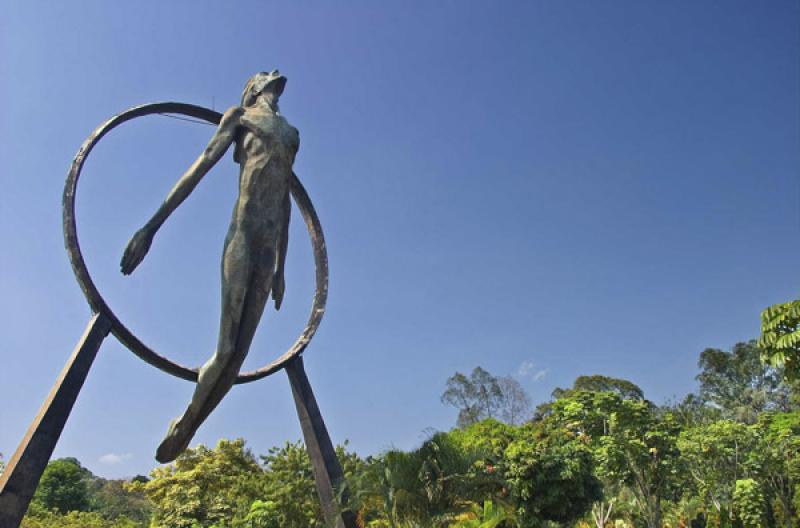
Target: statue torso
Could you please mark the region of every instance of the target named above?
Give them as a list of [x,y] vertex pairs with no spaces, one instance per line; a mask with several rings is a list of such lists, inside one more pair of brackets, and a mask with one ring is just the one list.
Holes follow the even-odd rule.
[[240,121],[242,129],[237,140],[237,157],[240,164],[239,200],[236,207],[235,218],[241,221],[253,222],[264,225],[268,232],[273,230],[284,216],[284,208],[289,206],[288,196],[293,164],[299,145],[299,133],[283,116],[257,108],[247,108],[242,116]]

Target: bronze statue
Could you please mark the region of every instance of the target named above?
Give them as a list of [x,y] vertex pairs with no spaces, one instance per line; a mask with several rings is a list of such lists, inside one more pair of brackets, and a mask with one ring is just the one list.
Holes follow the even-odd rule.
[[[254,75],[245,86],[241,106],[230,109],[224,115],[200,106],[176,102],[158,102],[132,107],[103,122],[85,139],[73,160],[64,187],[62,207],[65,246],[74,272],[93,314],[85,330],[24,437],[0,477],[0,526],[19,526],[90,369],[105,338],[111,334],[141,359],[169,374],[198,384],[184,416],[172,423],[166,437],[156,452],[160,462],[173,461],[188,445],[197,429],[235,383],[253,382],[285,369],[287,373],[326,523],[337,528],[356,528],[356,515],[347,508],[348,486],[304,368],[302,355],[314,335],[325,312],[328,284],[327,252],[321,225],[307,192],[291,168],[299,145],[298,132],[278,113],[278,101],[287,80],[276,71]],[[207,148],[177,183],[151,220],[132,237],[122,258],[121,271],[128,275],[144,260],[156,231],[233,143],[235,161],[240,164],[240,190],[224,249],[222,264],[222,308],[218,346],[215,355],[200,369],[189,368],[174,362],[145,345],[118,318],[94,284],[80,248],[76,216],[76,197],[80,173],[90,152],[112,130],[135,118],[151,115],[181,115],[219,125]],[[305,221],[313,251],[316,287],[308,323],[289,350],[267,365],[251,372],[239,372],[270,294],[279,309],[284,293],[284,271],[291,197]]]
[[247,354],[268,298],[272,295],[276,310],[280,308],[284,293],[284,262],[286,254],[291,203],[289,194],[293,163],[299,146],[299,133],[279,112],[278,103],[287,79],[274,70],[256,74],[247,82],[242,95],[241,106],[226,110],[214,135],[204,151],[179,180],[155,214],[131,239],[121,260],[121,273],[130,274],[144,258],[158,229],[172,212],[183,202],[203,177],[234,143],[234,161],[240,164],[239,193],[224,246],[221,270],[222,300],[218,345],[215,354],[201,369],[191,402],[182,416],[171,423],[168,433],[157,450],[156,459],[163,463],[174,460],[188,445],[200,425],[231,388]]

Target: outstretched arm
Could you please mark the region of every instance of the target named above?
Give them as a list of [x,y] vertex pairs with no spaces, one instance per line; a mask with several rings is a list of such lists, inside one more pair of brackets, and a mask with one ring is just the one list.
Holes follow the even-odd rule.
[[239,124],[243,109],[235,106],[224,113],[220,124],[205,150],[189,168],[172,189],[163,203],[145,226],[136,233],[128,244],[121,260],[120,267],[123,274],[130,274],[146,256],[155,233],[169,216],[188,196],[214,164],[218,161],[227,150],[235,138],[236,129]]

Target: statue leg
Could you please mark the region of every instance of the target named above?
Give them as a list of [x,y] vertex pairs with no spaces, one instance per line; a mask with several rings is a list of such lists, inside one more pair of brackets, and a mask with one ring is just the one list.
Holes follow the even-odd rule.
[[[226,366],[220,378],[220,382],[215,386],[198,412],[198,424],[203,422],[218,404],[233,385],[250,347],[270,294],[273,277],[274,260],[270,258],[268,263],[260,259],[251,277],[251,283],[245,301],[236,341],[236,352],[231,360]],[[275,253],[269,250],[270,255]]]
[[[173,460],[186,448],[200,425],[231,388],[247,353],[268,297],[274,264],[265,266],[261,255],[254,255],[246,234],[238,230],[229,235],[225,248],[222,265],[222,306],[219,339],[216,353],[201,369],[191,403],[182,417],[171,424],[169,432],[157,451],[156,459],[163,463]],[[265,275],[264,269],[269,270]]]

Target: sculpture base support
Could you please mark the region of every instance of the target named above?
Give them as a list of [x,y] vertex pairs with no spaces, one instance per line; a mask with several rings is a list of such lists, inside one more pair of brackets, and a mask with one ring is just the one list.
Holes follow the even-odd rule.
[[21,522],[71,411],[101,344],[110,331],[111,321],[102,314],[96,314],[90,321],[84,333],[22,441],[0,477],[0,528],[17,528]]
[[[306,446],[310,459],[318,493],[327,525],[338,528],[357,528],[356,518],[353,512],[343,509],[342,505],[346,504],[348,496],[343,473],[304,369],[302,356],[298,356],[286,365],[285,369],[288,375]],[[337,500],[337,491],[341,501]]]

